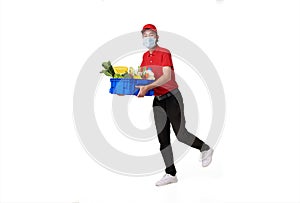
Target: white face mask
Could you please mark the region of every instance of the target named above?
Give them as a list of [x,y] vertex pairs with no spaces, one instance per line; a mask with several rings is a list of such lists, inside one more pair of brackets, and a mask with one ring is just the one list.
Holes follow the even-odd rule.
[[149,49],[153,48],[156,44],[156,38],[152,37],[144,37],[143,40],[143,45]]

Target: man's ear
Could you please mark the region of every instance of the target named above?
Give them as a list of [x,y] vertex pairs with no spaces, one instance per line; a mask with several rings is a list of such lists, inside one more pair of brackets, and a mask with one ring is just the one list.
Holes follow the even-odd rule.
[[159,39],[159,35],[157,35],[156,39],[156,43],[157,43]]

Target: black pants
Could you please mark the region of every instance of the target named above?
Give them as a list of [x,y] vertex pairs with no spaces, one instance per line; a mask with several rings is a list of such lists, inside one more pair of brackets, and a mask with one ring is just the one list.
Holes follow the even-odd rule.
[[156,128],[160,145],[160,150],[166,166],[165,172],[174,176],[176,173],[176,169],[174,163],[173,157],[173,153],[170,141],[170,124],[171,124],[174,132],[178,140],[188,145],[201,151],[201,152],[209,149],[210,147],[201,140],[194,135],[189,132],[188,131],[185,126],[184,105],[182,96],[180,92],[179,92],[167,98],[162,100],[158,100],[158,98],[154,96],[153,105],[153,109]]

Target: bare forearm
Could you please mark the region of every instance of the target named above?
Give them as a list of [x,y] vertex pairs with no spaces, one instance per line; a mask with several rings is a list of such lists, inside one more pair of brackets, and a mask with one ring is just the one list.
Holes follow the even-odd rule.
[[161,86],[166,83],[171,79],[170,76],[163,74],[165,75],[163,75],[160,77],[154,82],[148,85],[147,86],[148,89],[152,89],[156,87]]
[[135,87],[140,88],[139,94],[136,96],[140,97],[144,97],[148,90],[153,89],[159,86],[161,86],[171,80],[171,67],[167,66],[166,66],[161,69],[163,69],[163,73],[157,80],[150,84],[145,86],[137,86]]

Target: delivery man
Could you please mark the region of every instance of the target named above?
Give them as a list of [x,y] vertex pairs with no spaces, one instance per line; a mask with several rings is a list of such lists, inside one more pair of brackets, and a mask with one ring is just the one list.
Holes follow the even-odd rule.
[[202,166],[205,167],[209,165],[212,161],[213,149],[211,148],[205,143],[187,130],[185,126],[184,107],[183,99],[178,87],[175,77],[171,54],[168,49],[160,47],[157,43],[159,38],[156,27],[152,24],[148,24],[143,27],[141,33],[142,33],[143,45],[149,50],[143,54],[143,59],[140,67],[151,67],[156,79],[153,83],[145,86],[136,86],[140,89],[139,92],[138,97],[144,97],[147,92],[151,89],[154,89],[153,111],[156,128],[160,145],[160,149],[166,168],[165,170],[166,174],[156,184],[156,186],[161,186],[172,183],[176,183],[178,180],[176,176],[176,169],[174,165],[173,154],[170,139],[170,123],[176,136],[179,141],[199,150],[202,152]]

